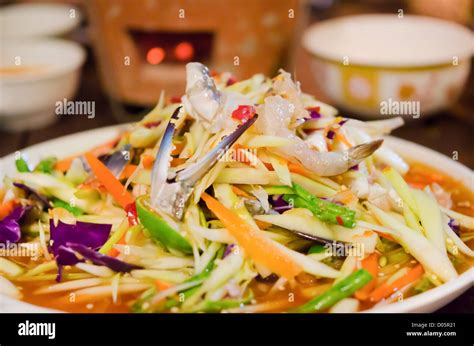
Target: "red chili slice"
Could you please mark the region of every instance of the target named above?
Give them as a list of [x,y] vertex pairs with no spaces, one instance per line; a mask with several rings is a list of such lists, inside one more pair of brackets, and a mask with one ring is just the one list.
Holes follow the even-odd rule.
[[139,223],[138,218],[138,216],[135,203],[129,203],[125,208],[125,209],[129,224],[131,226],[137,225]]
[[239,105],[237,109],[232,112],[232,118],[240,121],[244,123],[253,117],[256,113],[255,107],[254,107],[250,105]]
[[338,215],[337,217],[336,215],[336,220],[338,224],[342,226],[344,224],[343,221],[342,217]]
[[175,103],[181,103],[181,96],[172,96],[170,100],[170,102],[174,104]]

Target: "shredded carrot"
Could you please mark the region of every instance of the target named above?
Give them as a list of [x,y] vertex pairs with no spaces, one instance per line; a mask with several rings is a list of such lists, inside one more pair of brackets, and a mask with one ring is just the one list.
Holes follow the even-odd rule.
[[69,170],[70,167],[72,162],[77,156],[72,156],[74,157],[68,157],[64,159],[57,161],[54,167],[54,169],[61,172],[65,172]]
[[[88,151],[88,153],[90,153],[95,156],[99,156],[105,154],[117,144],[118,138],[112,140],[105,143],[99,145]],[[80,156],[81,155],[73,155],[57,161],[54,168],[55,168],[55,170],[65,173],[64,172],[68,171],[71,165],[72,161],[76,158]]]
[[170,165],[171,167],[175,167],[183,164],[186,162],[186,159],[182,158],[173,158],[171,161]]
[[[113,247],[107,254],[109,256],[113,257],[117,257],[120,253],[120,251]],[[126,236],[127,232],[125,232],[125,233],[119,240],[116,244],[123,245],[127,244],[126,243]]]
[[255,222],[260,229],[264,230],[272,226],[272,224],[270,223],[259,220],[255,220]]
[[233,150],[234,150],[233,155],[233,160],[249,165],[253,166],[253,163],[250,157],[248,156],[252,154],[248,151],[250,148],[245,146],[238,143],[234,145]]
[[146,169],[151,169],[155,160],[153,156],[151,155],[143,155],[142,158],[143,167]]
[[137,165],[129,164],[124,168],[124,169],[121,174],[120,179],[128,179],[135,171],[137,169]]
[[202,193],[201,197],[205,202],[207,206],[217,217],[224,225],[231,234],[243,248],[246,252],[248,256],[258,263],[275,273],[288,279],[292,279],[302,271],[301,266],[295,262],[292,258],[275,246],[271,241],[233,212],[227,208],[221,203],[206,193]]
[[372,280],[359,290],[355,292],[355,297],[360,300],[367,300],[370,294],[375,287],[376,283],[376,279],[378,274],[378,258],[379,258],[378,254],[374,252],[370,255],[362,260],[361,263],[362,268],[367,270],[372,276]]
[[181,140],[183,141],[175,142],[174,143],[175,147],[171,153],[171,155],[179,155],[184,148],[185,146],[185,140]]
[[288,168],[290,172],[298,174],[305,176],[307,176],[311,175],[311,173],[299,163],[289,162],[288,164]]
[[232,188],[233,191],[236,195],[253,199],[257,199],[255,197],[248,194],[248,193],[241,189],[233,185]]
[[156,288],[160,291],[162,291],[172,287],[173,285],[169,283],[159,280],[155,280],[155,284]]
[[90,153],[86,153],[85,157],[96,177],[105,187],[107,190],[124,209],[128,204],[135,202],[133,198],[130,194],[103,163]]
[[407,273],[390,284],[385,283],[378,287],[370,293],[369,298],[371,302],[377,302],[384,298],[389,296],[400,289],[413,282],[420,278],[423,274],[424,270],[421,264],[419,264],[407,272]]
[[15,200],[10,200],[0,205],[0,220],[1,220],[10,214],[13,210],[17,203]]
[[391,241],[396,242],[396,240],[389,234],[377,231],[376,232],[379,236]]
[[343,143],[350,148],[352,147],[352,145],[342,133],[339,130],[339,129],[335,131],[336,135],[336,137],[339,141]]
[[[293,173],[299,174],[307,177],[311,176],[311,172],[302,166],[301,164],[293,162],[288,162],[281,158],[279,159],[283,162],[287,162],[288,170]],[[267,169],[271,171],[275,171],[271,163],[267,162],[263,162]]]

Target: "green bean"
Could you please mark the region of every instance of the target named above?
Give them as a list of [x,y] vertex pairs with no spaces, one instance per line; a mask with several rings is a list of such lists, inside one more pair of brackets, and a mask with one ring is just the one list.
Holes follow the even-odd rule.
[[291,203],[296,207],[301,207],[309,210],[317,217],[323,221],[328,223],[341,225],[345,227],[351,228],[355,227],[355,211],[337,204],[319,198],[313,195],[298,184],[293,184],[293,188],[296,194],[294,195],[284,195],[283,198],[286,202]]
[[53,157],[49,157],[40,161],[36,167],[35,166],[35,171],[41,172],[45,173],[50,174],[52,173],[54,169],[54,165],[55,165],[57,160]]
[[341,300],[352,295],[358,290],[366,285],[370,281],[372,280],[372,275],[364,269],[360,269],[337,283],[328,290],[320,295],[314,298],[305,304],[292,311],[295,312],[313,312],[322,311],[327,309]]
[[54,207],[58,208],[62,208],[65,209],[70,212],[75,216],[78,216],[84,214],[83,210],[79,208],[72,206],[68,203],[56,198],[55,197],[52,201]]
[[30,170],[26,161],[22,158],[19,158],[15,160],[15,164],[18,171],[19,172],[23,173],[26,172],[30,172]]

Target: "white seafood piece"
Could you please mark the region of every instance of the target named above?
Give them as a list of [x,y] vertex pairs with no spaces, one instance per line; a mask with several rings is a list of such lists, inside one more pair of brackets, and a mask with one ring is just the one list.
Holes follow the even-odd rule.
[[204,122],[211,122],[214,118],[220,106],[221,94],[217,89],[213,80],[210,75],[207,67],[200,63],[193,62],[186,65],[186,77],[187,79],[186,94],[183,98],[183,102],[188,113],[195,118]]
[[[374,154],[375,159],[387,165],[392,167],[402,174],[405,174],[409,169],[409,165],[396,153],[388,147],[384,146],[377,150]],[[371,140],[372,138],[370,135],[360,129],[353,127],[347,127],[346,130],[350,133],[351,137],[358,143],[363,143]],[[346,123],[344,126],[348,125]]]
[[207,67],[201,63],[193,62],[186,65],[187,84],[186,89],[186,94],[182,99],[186,112],[202,124],[205,128],[213,133],[216,133],[223,129],[234,130],[237,126],[237,122],[232,120],[231,116],[233,111],[240,105],[249,105],[253,104],[249,98],[239,93],[231,91],[218,91]]
[[328,150],[326,141],[324,137],[324,131],[322,130],[316,130],[318,131],[314,131],[304,140],[310,147],[314,148],[320,152],[327,152]]
[[312,149],[299,137],[289,127],[292,117],[292,113],[293,107],[290,102],[280,96],[271,96],[264,99],[265,103],[258,108],[258,112],[260,116],[256,123],[257,130],[264,134],[278,136],[293,140],[294,144],[283,146],[275,149],[283,156],[289,159],[296,159],[300,162],[308,169],[321,176],[332,176],[340,174],[346,171],[351,167],[357,164],[362,160],[370,155],[379,148],[383,140],[374,141],[356,146],[347,150],[338,152],[318,152]]
[[287,72],[282,69],[279,70],[280,74],[274,79],[273,86],[273,91],[277,94],[284,97],[286,99],[291,103],[292,115],[292,123],[298,119],[309,118],[309,112],[305,108],[302,101],[302,95],[299,82],[294,82],[291,77],[291,74]]

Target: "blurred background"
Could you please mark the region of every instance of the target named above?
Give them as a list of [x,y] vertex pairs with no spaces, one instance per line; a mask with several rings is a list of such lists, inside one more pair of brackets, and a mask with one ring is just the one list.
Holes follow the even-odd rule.
[[[380,119],[380,101],[389,98],[398,101],[421,101],[421,116],[416,119],[406,115],[407,125],[395,131],[394,135],[422,144],[451,157],[456,153],[460,162],[474,169],[473,125],[474,121],[474,77],[472,71],[472,48],[473,9],[471,0],[364,0],[358,1],[336,0],[133,0],[58,0],[54,1],[0,1],[0,157],[33,144],[75,132],[137,120],[155,105],[162,90],[166,90],[166,97],[172,100],[183,95],[185,84],[185,64],[190,61],[201,61],[215,71],[230,71],[236,80],[247,78],[256,73],[273,74],[282,67],[294,74],[301,83],[302,90],[340,108],[342,115],[366,119]],[[440,312],[472,312],[474,308],[474,294],[472,289]],[[422,15],[429,19],[411,21],[400,34],[397,21],[411,15]],[[421,45],[404,49],[405,40],[399,36],[419,38]],[[379,17],[355,17],[364,14],[387,14],[381,21]],[[69,102],[76,100],[73,108],[68,111]]]

